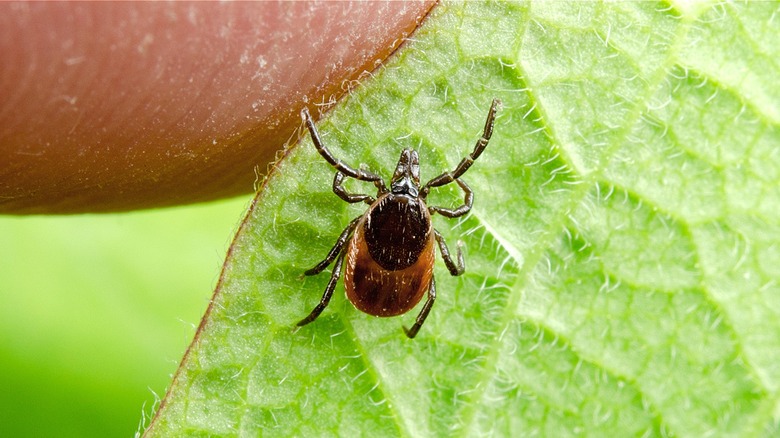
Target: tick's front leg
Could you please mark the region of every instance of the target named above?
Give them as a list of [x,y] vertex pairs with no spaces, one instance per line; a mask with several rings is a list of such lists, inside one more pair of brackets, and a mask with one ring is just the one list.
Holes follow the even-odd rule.
[[450,172],[445,172],[429,181],[424,185],[421,191],[423,197],[427,196],[427,194],[432,187],[438,187],[449,183],[456,180],[467,171],[484,150],[492,136],[493,128],[496,114],[502,102],[497,99],[493,99],[484,127],[482,137],[477,141],[473,151],[468,156],[464,157],[455,169]]
[[313,120],[307,108],[304,108],[301,113],[302,118],[308,129],[315,147],[322,157],[337,170],[347,176],[363,181],[382,182],[383,187],[382,178],[374,173],[354,168],[338,159],[328,150],[321,140]]

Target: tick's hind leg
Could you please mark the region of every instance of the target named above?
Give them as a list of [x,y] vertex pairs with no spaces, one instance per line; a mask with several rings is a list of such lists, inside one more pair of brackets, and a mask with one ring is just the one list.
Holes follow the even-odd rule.
[[403,330],[410,339],[414,338],[425,321],[434,303],[436,296],[435,283],[435,279],[432,275],[428,291],[428,297],[413,326],[408,330],[404,325]]
[[357,217],[345,228],[328,254],[325,259],[312,268],[304,272],[304,275],[309,276],[318,274],[328,266],[342,251],[351,234],[357,226],[357,224],[361,217]]
[[460,276],[465,270],[464,260],[461,248],[461,241],[458,242],[457,251],[457,266],[452,259],[445,241],[442,235],[434,228],[435,238],[439,246],[442,257],[449,271],[452,276]]
[[303,326],[315,320],[327,306],[332,296],[341,273],[345,253],[343,250],[337,258],[329,281],[320,301],[307,317],[298,322],[297,325],[299,327]]

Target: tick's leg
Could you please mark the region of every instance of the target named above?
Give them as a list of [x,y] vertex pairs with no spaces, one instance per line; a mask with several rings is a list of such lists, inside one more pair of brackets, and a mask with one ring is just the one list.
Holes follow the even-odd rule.
[[339,255],[334,266],[330,279],[327,285],[320,302],[306,318],[297,323],[298,328],[299,327],[303,326],[315,320],[322,312],[328,304],[331,298],[336,285],[341,273],[345,252],[342,251]]
[[449,218],[454,218],[465,215],[467,213],[471,210],[473,203],[473,192],[467,184],[461,179],[454,180],[461,188],[464,192],[464,204],[454,209],[432,206],[428,207],[431,213],[437,213]]
[[426,183],[422,188],[421,195],[424,199],[427,195],[430,188],[445,185],[455,180],[468,170],[475,160],[479,157],[486,147],[492,135],[495,116],[499,106],[501,103],[499,99],[494,99],[491,105],[483,131],[483,135],[477,142],[473,151],[467,157],[463,158],[456,168],[451,172],[446,172],[434,178]]
[[435,283],[435,279],[432,275],[428,291],[428,297],[421,311],[417,317],[415,322],[411,329],[407,329],[405,326],[403,327],[404,331],[409,338],[412,339],[415,337],[422,325],[426,319],[434,303],[436,296]]
[[344,246],[357,225],[358,222],[361,217],[357,217],[345,228],[328,254],[325,259],[312,268],[304,272],[304,275],[309,276],[318,274],[323,270],[341,253]]
[[381,177],[371,172],[354,168],[334,157],[329,150],[325,147],[320,138],[311,116],[307,108],[304,108],[301,113],[302,118],[310,133],[313,142],[317,150],[323,158],[340,172],[350,177],[365,181],[371,181],[375,183],[380,190],[385,187],[384,183]]
[[445,241],[442,235],[438,231],[434,229],[435,237],[440,249],[441,254],[448,269],[452,276],[460,276],[465,270],[464,260],[461,248],[461,243],[459,240],[457,247],[457,266],[452,259]]
[[371,196],[362,194],[352,194],[347,192],[343,186],[343,181],[346,175],[337,170],[333,183],[333,190],[340,198],[349,203],[364,202],[370,205],[374,203],[375,199]]

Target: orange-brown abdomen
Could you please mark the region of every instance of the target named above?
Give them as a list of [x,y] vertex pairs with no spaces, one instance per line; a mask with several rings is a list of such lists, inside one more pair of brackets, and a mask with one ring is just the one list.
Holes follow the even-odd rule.
[[434,236],[428,211],[424,203],[420,200],[398,195],[387,194],[379,198],[357,225],[347,250],[345,272],[345,288],[348,299],[360,310],[371,315],[385,317],[400,315],[407,312],[417,304],[428,289],[433,274],[434,252]]

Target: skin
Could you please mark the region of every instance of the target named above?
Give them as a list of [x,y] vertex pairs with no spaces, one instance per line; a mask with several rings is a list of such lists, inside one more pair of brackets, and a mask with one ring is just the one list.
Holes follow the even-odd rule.
[[344,95],[344,85],[379,66],[419,24],[434,2],[332,2],[166,3],[148,2],[30,3],[0,4],[0,97],[0,214],[47,214],[120,211],[199,202],[252,192],[256,167],[263,174],[282,146],[296,142],[302,133],[299,112],[304,107],[334,101]]

